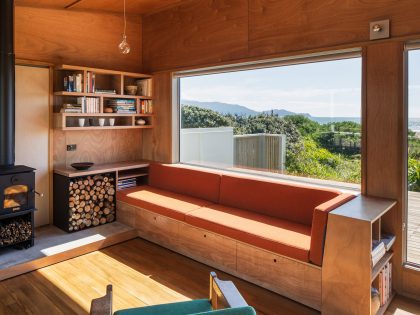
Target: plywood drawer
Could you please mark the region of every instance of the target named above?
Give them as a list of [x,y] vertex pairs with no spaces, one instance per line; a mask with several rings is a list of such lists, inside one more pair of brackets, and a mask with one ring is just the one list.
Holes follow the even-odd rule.
[[134,227],[135,223],[135,220],[134,220],[137,209],[136,207],[124,202],[118,201],[117,200],[116,211],[117,217],[117,221],[132,227]]
[[139,208],[136,208],[134,219],[134,225],[138,232],[139,236],[143,238],[151,241],[168,248],[176,250],[177,249],[178,241],[179,222],[170,218]]
[[237,274],[242,278],[297,301],[316,309],[320,311],[321,305],[321,269],[317,267],[265,251],[249,245],[237,242]]
[[233,240],[184,223],[180,223],[179,244],[179,252],[187,256],[219,269],[229,272],[229,271],[234,272],[236,269],[236,241]]

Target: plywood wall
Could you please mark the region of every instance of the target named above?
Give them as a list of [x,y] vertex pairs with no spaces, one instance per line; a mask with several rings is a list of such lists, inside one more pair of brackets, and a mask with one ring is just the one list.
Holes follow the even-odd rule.
[[256,59],[281,54],[287,54],[336,46],[361,43],[369,40],[369,21],[390,17],[392,37],[398,37],[420,33],[420,20],[418,16],[419,1],[415,0],[379,0],[373,1],[343,0],[280,0],[276,1],[264,0],[197,0],[188,2],[177,7],[144,17],[143,22],[143,57],[144,66],[147,71],[158,71],[238,61],[245,58]]
[[[111,130],[79,131],[64,131],[54,130],[54,151],[53,155],[54,163],[54,167],[70,166],[71,163],[78,162],[93,162],[96,164],[110,163],[114,162],[140,160],[142,157],[142,131],[136,130]],[[77,144],[77,150],[68,152],[65,147],[70,144]]]
[[156,161],[168,163],[172,163],[172,98],[170,93],[172,79],[170,73],[167,72],[158,74],[153,77],[154,104],[157,104],[154,107],[154,124],[159,127],[143,131],[143,158]]
[[17,6],[15,12],[15,50],[17,58],[41,61],[58,64],[62,63],[69,64],[129,71],[141,71],[142,58],[141,47],[141,16],[128,16],[127,31],[128,40],[132,49],[131,53],[127,55],[121,55],[116,47],[120,41],[123,27],[123,19],[121,14],[96,13],[77,11],[22,7]]

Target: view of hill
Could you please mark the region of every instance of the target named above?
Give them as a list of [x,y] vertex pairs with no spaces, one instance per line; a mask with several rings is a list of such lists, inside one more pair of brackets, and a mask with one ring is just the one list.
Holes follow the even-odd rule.
[[[253,110],[245,106],[236,104],[232,104],[217,102],[203,102],[191,100],[181,100],[181,105],[190,105],[212,110],[222,114],[234,114],[248,116],[254,116],[263,113],[271,114],[272,113],[281,117],[289,115],[296,115],[296,113],[282,109],[276,109],[268,110],[261,112]],[[301,114],[307,117],[311,116],[308,114]]]
[[261,112],[253,110],[245,106],[236,104],[231,104],[219,102],[203,102],[191,100],[185,100],[181,100],[181,105],[190,105],[205,109],[209,109],[224,115],[228,114],[244,116],[255,116],[264,113],[269,114],[273,113],[275,115],[282,117],[290,115],[302,115],[308,118],[321,124],[324,124],[334,122],[339,122],[350,121],[358,123],[362,123],[360,117],[316,117],[312,116],[308,113],[298,113],[290,111],[283,109],[274,109],[262,111]]
[[181,104],[184,105],[189,105],[196,106],[201,108],[208,109],[218,112],[222,114],[235,114],[249,116],[257,115],[260,113],[258,112],[241,105],[234,104],[230,104],[218,102],[204,102],[189,100],[181,100]]

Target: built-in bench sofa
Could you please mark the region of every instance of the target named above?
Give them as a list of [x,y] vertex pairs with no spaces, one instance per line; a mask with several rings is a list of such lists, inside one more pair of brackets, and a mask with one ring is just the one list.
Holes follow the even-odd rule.
[[180,165],[167,165],[154,163],[149,166],[149,184],[117,192],[117,217],[119,221],[135,227],[139,232],[139,236],[197,260],[259,285],[319,310],[321,309],[321,270],[328,212],[350,200],[355,196],[331,189],[327,189],[243,175],[233,175],[228,173],[190,168]]

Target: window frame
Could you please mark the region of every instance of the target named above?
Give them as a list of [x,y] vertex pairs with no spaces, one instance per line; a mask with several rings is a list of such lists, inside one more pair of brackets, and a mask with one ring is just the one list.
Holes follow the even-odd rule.
[[[303,183],[317,186],[334,188],[352,192],[363,193],[365,188],[365,141],[365,65],[364,50],[360,47],[352,48],[314,53],[289,56],[277,58],[221,65],[217,66],[183,70],[172,72],[172,163],[174,163],[206,169],[212,169],[225,172],[255,175],[270,178],[275,178],[293,182]],[[311,63],[350,59],[359,57],[362,63],[361,76],[361,126],[362,130],[361,151],[361,184],[352,184],[292,175],[278,174],[260,171],[244,170],[226,170],[204,165],[196,165],[180,162],[180,123],[181,119],[180,88],[180,80],[187,77],[207,75],[260,69],[304,64]]]
[[408,140],[409,114],[409,52],[415,50],[420,50],[420,40],[408,42],[404,45],[403,66],[403,142],[404,143],[403,150],[403,186],[404,192],[402,200],[402,220],[403,224],[402,229],[402,239],[403,243],[402,250],[402,254],[403,266],[406,268],[420,271],[420,264],[408,261],[408,205],[409,207],[408,194],[409,191],[408,186],[408,150],[409,144]]

